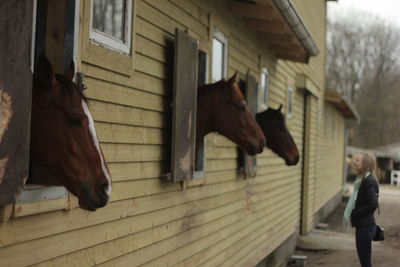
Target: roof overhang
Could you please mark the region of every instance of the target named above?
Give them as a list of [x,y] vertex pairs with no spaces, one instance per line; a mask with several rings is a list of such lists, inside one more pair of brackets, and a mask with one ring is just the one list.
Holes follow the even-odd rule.
[[314,41],[302,20],[289,0],[231,0],[231,10],[233,14],[244,19],[245,25],[251,30],[256,32],[260,40],[268,45],[278,58],[297,62],[308,63],[309,57],[318,55],[319,51]]
[[327,90],[326,88],[324,97],[326,101],[332,104],[345,118],[359,121],[360,118],[359,115],[355,109],[349,101],[343,97],[342,96],[341,94],[334,90],[328,89]]

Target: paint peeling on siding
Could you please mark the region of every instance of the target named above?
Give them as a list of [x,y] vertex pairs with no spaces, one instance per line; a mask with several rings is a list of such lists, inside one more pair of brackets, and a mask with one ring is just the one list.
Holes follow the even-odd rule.
[[0,84],[0,141],[1,143],[4,134],[8,127],[8,125],[10,121],[13,114],[11,97],[7,92],[3,91],[3,86],[4,85]]
[[1,159],[0,160],[0,184],[1,184],[4,178],[6,168],[8,161],[8,157]]

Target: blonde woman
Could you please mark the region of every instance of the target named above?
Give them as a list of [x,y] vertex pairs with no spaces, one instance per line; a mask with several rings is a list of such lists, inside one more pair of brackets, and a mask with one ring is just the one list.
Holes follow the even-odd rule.
[[352,162],[352,168],[358,176],[354,184],[354,190],[347,204],[344,214],[344,223],[346,227],[350,225],[356,228],[356,243],[357,253],[362,267],[371,267],[372,239],[376,232],[376,225],[374,217],[374,212],[378,205],[378,198],[379,188],[377,180],[372,172],[374,172],[376,163],[373,155],[369,153],[358,153],[354,158]]

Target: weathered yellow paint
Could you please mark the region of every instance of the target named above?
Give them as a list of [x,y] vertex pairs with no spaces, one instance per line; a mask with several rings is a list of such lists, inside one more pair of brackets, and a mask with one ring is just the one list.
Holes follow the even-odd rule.
[[[77,202],[69,201],[66,205],[44,205],[37,203],[25,205],[19,211],[23,217],[13,217],[7,222],[0,223],[0,266],[93,266],[136,266],[141,264],[157,266],[253,266],[269,254],[287,238],[300,230],[300,219],[304,218],[304,233],[313,227],[315,213],[340,190],[344,132],[343,118],[329,105],[323,106],[326,6],[323,0],[293,0],[295,6],[319,46],[320,56],[310,59],[309,65],[277,60],[272,52],[258,40],[256,34],[248,30],[240,19],[227,11],[230,1],[194,0],[136,0],[133,9],[132,53],[124,55],[94,44],[89,40],[90,1],[82,1],[78,69],[85,74],[90,108],[96,124],[98,135],[114,181],[111,201],[107,206],[93,213],[74,208]],[[200,48],[212,55],[210,40],[216,27],[228,37],[228,74],[232,75],[236,70],[243,79],[249,70],[258,80],[262,68],[267,67],[270,75],[269,105],[274,108],[284,103],[283,111],[287,113],[287,87],[294,87],[293,116],[285,119],[301,154],[300,163],[291,168],[268,149],[258,156],[257,177],[246,179],[238,170],[238,150],[236,145],[226,138],[214,133],[207,136],[206,171],[200,183],[183,186],[165,181],[165,174],[169,171],[170,121],[171,72],[173,61],[172,47],[175,27],[188,31],[190,35],[200,39]],[[308,113],[304,113],[304,91],[313,92],[307,107]],[[307,169],[307,189],[302,196],[303,166]],[[306,199],[305,213],[301,214],[301,198]],[[305,141],[304,122],[306,116],[309,123],[306,132],[308,136]],[[331,135],[333,124],[338,134]],[[318,120],[317,110],[324,110]]]

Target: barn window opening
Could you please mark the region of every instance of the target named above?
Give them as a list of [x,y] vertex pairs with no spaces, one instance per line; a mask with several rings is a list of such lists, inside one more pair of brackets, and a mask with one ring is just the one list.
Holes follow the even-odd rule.
[[104,0],[93,0],[91,7],[91,28],[90,37],[92,41],[106,47],[126,54],[130,54],[131,42],[132,14],[132,0],[116,0],[112,1]]
[[[78,41],[79,15],[80,0],[60,0],[58,1],[34,0],[34,8],[32,38],[32,69],[35,73],[39,56],[44,53],[52,64],[54,73],[64,73],[69,67],[72,61],[76,60],[77,51],[79,42]],[[21,184],[21,191],[14,199],[12,217],[19,217],[56,210],[68,209],[72,207],[71,196],[66,188],[62,186],[49,186],[40,179],[33,181],[31,177],[43,177],[42,170],[32,166],[35,164],[30,158],[29,167],[28,179]]]
[[[205,164],[205,153],[206,139],[205,137],[200,141],[200,145],[196,143],[196,148],[197,148],[195,156],[195,167],[194,178],[201,178],[204,176]],[[199,49],[198,54],[198,87],[204,85],[208,83],[208,57],[207,53]]]

